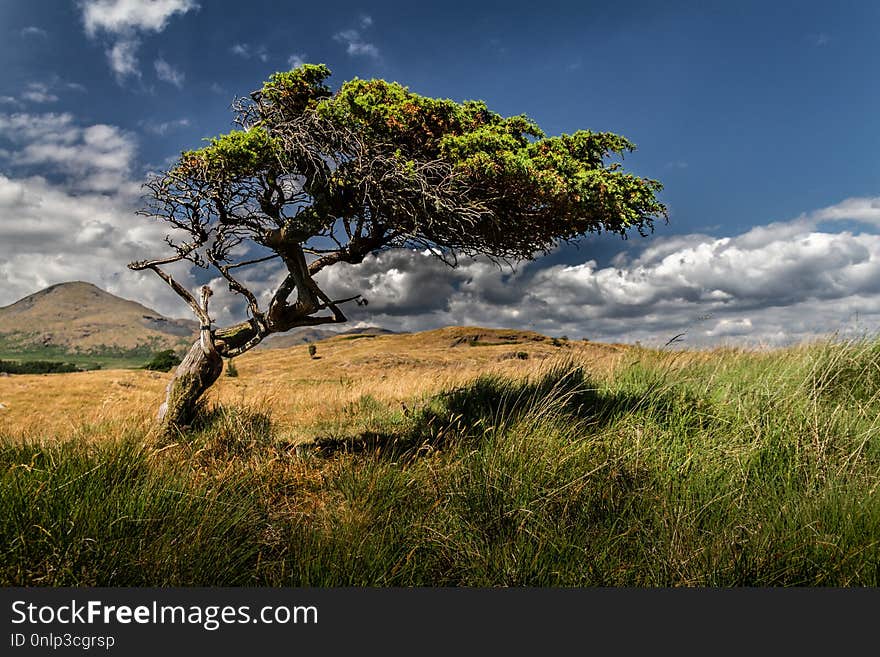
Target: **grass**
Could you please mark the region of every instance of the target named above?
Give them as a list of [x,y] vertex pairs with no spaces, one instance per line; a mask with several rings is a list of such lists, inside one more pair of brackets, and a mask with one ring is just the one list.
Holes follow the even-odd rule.
[[[157,443],[142,423],[121,418],[78,428],[75,438],[10,433],[0,447],[0,571],[4,585],[568,586],[880,586],[880,342],[820,342],[778,351],[665,352],[633,348],[602,368],[575,348],[564,352],[565,360],[514,362],[481,375],[444,379],[440,388],[422,387],[401,398],[392,379],[367,391],[355,385],[332,414],[303,423],[309,435],[293,442],[285,425],[277,423],[275,398],[214,404],[190,434],[173,443]],[[322,374],[332,371],[334,351],[329,349]],[[329,398],[328,380],[314,386]],[[289,393],[306,395],[300,382]]]
[[110,349],[81,352],[71,351],[54,346],[25,349],[7,347],[5,348],[0,337],[0,360],[28,363],[51,360],[74,364],[82,368],[116,368],[121,369],[142,367],[152,354],[151,350],[114,350]]

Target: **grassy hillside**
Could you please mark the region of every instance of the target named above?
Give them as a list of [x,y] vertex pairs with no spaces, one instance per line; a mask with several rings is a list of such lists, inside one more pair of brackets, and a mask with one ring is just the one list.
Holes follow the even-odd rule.
[[[68,380],[72,391],[89,382],[93,403],[104,403],[99,388],[128,401],[118,407],[111,402],[91,422],[33,426],[9,422],[0,455],[0,581],[5,584],[192,585],[710,585],[880,585],[880,346],[875,342],[823,343],[770,352],[737,351],[671,352],[536,339],[535,335],[446,328],[429,334],[324,341],[311,361],[305,347],[238,358],[240,378],[224,380],[213,407],[191,434],[171,443],[158,443],[134,408],[150,409],[166,378],[141,372],[96,372],[33,378],[31,384]],[[12,389],[10,379],[0,379],[0,403]]]
[[89,283],[71,282],[52,286],[0,309],[0,359],[27,361],[40,360],[55,360],[86,365],[99,364],[105,367],[136,367],[142,365],[154,351],[165,349],[185,349],[192,341],[196,327],[196,322],[166,318],[155,311],[136,302],[114,296]]

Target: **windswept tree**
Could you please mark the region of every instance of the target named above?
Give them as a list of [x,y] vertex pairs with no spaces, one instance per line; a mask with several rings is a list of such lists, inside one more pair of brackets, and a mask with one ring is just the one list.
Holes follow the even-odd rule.
[[[338,263],[359,263],[369,254],[398,247],[427,249],[452,267],[459,257],[482,255],[502,263],[528,260],[547,252],[562,241],[574,241],[588,233],[605,231],[625,237],[631,228],[644,235],[666,211],[656,197],[660,183],[625,172],[617,160],[635,146],[625,138],[611,133],[583,131],[548,138],[527,116],[502,117],[479,101],[458,102],[421,96],[394,82],[352,79],[333,92],[325,83],[331,72],[324,65],[307,65],[272,75],[260,89],[234,103],[237,128],[197,150],[183,152],[174,167],[147,182],[147,206],[140,212],[169,224],[167,256],[129,264],[133,270],[152,270],[187,302],[200,322],[200,334],[172,378],[158,416],[168,430],[189,424],[201,395],[219,378],[223,362],[251,349],[267,336],[299,327],[347,321],[340,306],[356,298],[332,299],[316,284],[316,274]],[[210,287],[195,293],[173,278],[166,266],[181,261],[217,272],[246,303],[248,319],[232,326],[215,327],[209,313]],[[242,271],[277,258],[287,274],[275,290],[254,290],[243,282]]]

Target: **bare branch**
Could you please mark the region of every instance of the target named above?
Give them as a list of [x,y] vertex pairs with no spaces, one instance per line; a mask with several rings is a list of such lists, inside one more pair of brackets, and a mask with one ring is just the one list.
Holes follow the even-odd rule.
[[272,260],[281,256],[276,253],[264,257],[242,262],[228,265],[227,269],[231,269],[248,266]]
[[[151,269],[171,287],[190,307],[203,325],[210,325],[210,319],[206,311],[190,292],[176,281],[156,264],[152,263],[132,263],[128,267],[134,270]],[[137,267],[132,265],[140,265]]]

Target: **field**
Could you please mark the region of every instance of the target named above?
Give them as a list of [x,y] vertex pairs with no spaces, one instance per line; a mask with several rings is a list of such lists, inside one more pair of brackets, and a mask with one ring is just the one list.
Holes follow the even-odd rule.
[[613,586],[880,585],[880,345],[876,341],[824,342],[773,351],[673,351],[550,339],[523,332],[451,328],[419,334],[368,337],[344,336],[321,342],[313,359],[306,346],[247,354],[235,361],[239,377],[223,377],[197,425],[173,441],[158,439],[151,430],[151,418],[170,374],[122,370],[0,378],[0,506],[0,581],[7,585],[153,585],[432,586],[609,585]]

